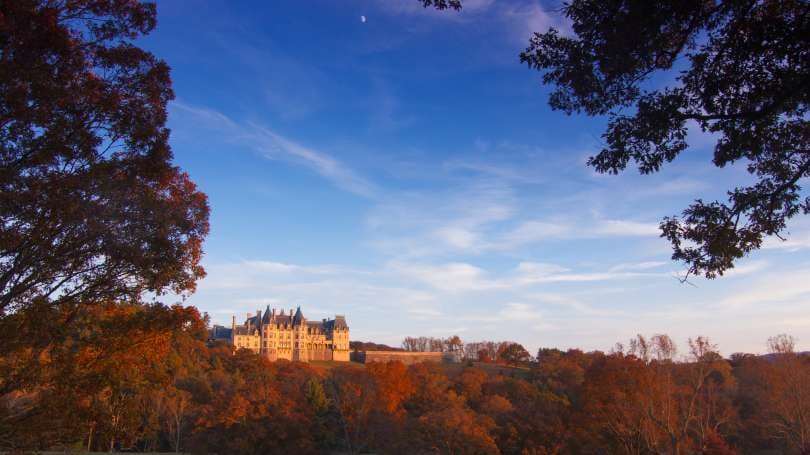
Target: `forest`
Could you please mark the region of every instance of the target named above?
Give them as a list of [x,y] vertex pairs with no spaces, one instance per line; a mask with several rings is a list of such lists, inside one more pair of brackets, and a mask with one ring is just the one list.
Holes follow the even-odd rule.
[[[568,454],[593,453],[654,454],[807,454],[810,446],[810,356],[794,352],[794,339],[781,334],[767,341],[771,353],[763,356],[737,353],[725,359],[707,337],[695,337],[680,354],[674,341],[665,335],[639,336],[606,352],[542,349],[531,359],[488,358],[481,349],[481,361],[469,359],[453,364],[423,363],[406,367],[400,362],[321,366],[287,361],[270,362],[247,350],[234,351],[226,344],[207,342],[207,320],[194,307],[110,304],[86,309],[55,346],[43,351],[27,345],[0,359],[2,371],[13,372],[1,381],[0,449],[24,454],[26,450],[175,451],[198,453],[394,453]],[[44,310],[40,320],[23,322],[33,336],[59,315]]]

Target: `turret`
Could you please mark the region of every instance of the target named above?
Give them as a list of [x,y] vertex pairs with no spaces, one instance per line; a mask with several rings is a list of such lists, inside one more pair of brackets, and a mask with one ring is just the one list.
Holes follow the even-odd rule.
[[263,315],[262,321],[262,325],[268,324],[270,321],[271,312],[270,311],[269,305],[268,305]]
[[299,305],[294,316],[293,317],[293,325],[297,325],[305,323],[305,319]]

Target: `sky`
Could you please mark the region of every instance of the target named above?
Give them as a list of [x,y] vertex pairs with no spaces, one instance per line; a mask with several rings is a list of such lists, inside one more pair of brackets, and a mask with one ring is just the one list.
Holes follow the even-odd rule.
[[750,181],[742,164],[717,170],[711,163],[712,137],[691,129],[690,148],[658,174],[643,176],[631,168],[619,176],[599,175],[585,165],[588,157],[599,151],[606,119],[551,111],[540,74],[520,64],[518,56],[533,31],[553,27],[572,33],[553,5],[526,1],[468,0],[462,13],[423,10],[416,0],[359,0],[288,2],[189,1],[159,3],[158,28],[139,43],[170,64],[176,98],[169,106],[175,160],[210,198],[211,216],[203,263],[208,275],[185,303],[196,306],[222,325],[263,308],[300,308],[311,321],[344,313],[353,339],[398,345],[405,336],[459,336],[464,340],[513,340],[535,353],[540,346],[606,351],[636,335],[670,334],[685,354],[687,338],[705,334],[726,356],[736,351],[765,352],[767,337],[783,333],[796,336],[798,349],[810,349],[810,220],[797,218],[789,226],[788,242],[770,241],[721,279],[679,281],[686,267],[670,260],[671,250],[656,228],[663,217],[679,214],[694,198],[718,199],[734,186]]

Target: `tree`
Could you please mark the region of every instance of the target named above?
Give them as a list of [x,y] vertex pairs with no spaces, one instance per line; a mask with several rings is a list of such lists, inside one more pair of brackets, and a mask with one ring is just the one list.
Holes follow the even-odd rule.
[[444,340],[445,348],[446,352],[457,353],[460,357],[463,353],[464,349],[464,344],[460,337],[456,335],[451,337]]
[[723,437],[727,435],[737,415],[734,403],[736,391],[736,381],[733,376],[731,365],[719,355],[716,345],[712,344],[707,337],[700,336],[689,340],[690,353],[688,362],[681,366],[680,371],[686,392],[683,406],[687,409],[685,425],[698,445],[705,448],[703,453],[727,453],[730,449],[725,447]]
[[[692,447],[707,447],[727,431],[735,416],[733,397],[736,385],[731,373],[731,367],[717,352],[716,347],[705,337],[690,338],[688,362],[674,362],[676,350],[674,342],[667,335],[657,335],[649,339],[639,335],[629,343],[628,351],[625,356],[620,352],[611,356],[611,360],[637,362],[625,371],[632,374],[626,378],[613,374],[607,377],[620,382],[605,387],[608,394],[617,389],[624,389],[625,397],[612,397],[612,403],[607,404],[609,414],[621,418],[612,422],[609,431],[625,448],[626,452],[634,452],[646,447],[659,453],[667,451],[675,455],[690,451]],[[601,392],[588,390],[596,395]]]
[[500,453],[495,442],[488,432],[493,425],[491,419],[477,415],[465,407],[454,405],[453,406],[437,408],[427,412],[416,420],[416,433],[418,437],[411,443],[417,446],[417,450],[411,450],[412,453],[432,453],[453,454],[457,453],[496,454]]
[[790,447],[803,454],[810,452],[810,391],[807,386],[810,382],[810,358],[798,355],[794,350],[795,340],[787,334],[769,338],[768,343],[773,359],[765,370],[766,374],[767,388],[761,397],[760,408],[762,413],[767,416],[766,426],[773,438],[783,440]]
[[574,398],[575,392],[582,384],[586,367],[590,360],[581,351],[573,350],[563,353],[556,349],[540,348],[538,352],[537,362],[531,371],[530,376],[537,387],[551,392],[559,396],[563,396],[570,400]]
[[387,363],[375,362],[368,364],[366,369],[370,377],[374,379],[376,391],[376,399],[379,407],[388,413],[393,414],[399,411],[402,403],[410,397],[414,392],[415,387],[403,363],[398,361],[385,362]]
[[324,391],[322,383],[314,377],[308,380],[305,384],[305,391],[304,393],[308,404],[313,412],[317,415],[322,415],[327,411],[329,404]]
[[527,350],[521,345],[517,343],[504,343],[498,351],[498,359],[510,364],[515,365],[524,362],[529,361],[531,357]]
[[[58,443],[72,444],[79,440],[84,448],[108,450],[118,446],[131,447],[138,441],[155,438],[153,433],[161,430],[159,423],[165,423],[169,439],[177,443],[188,420],[190,405],[188,397],[174,386],[174,375],[183,370],[178,358],[196,363],[196,350],[205,349],[204,325],[196,309],[174,306],[107,303],[82,307],[73,322],[35,363],[26,357],[32,350],[16,352],[0,358],[0,397],[10,389],[12,396],[25,395],[27,403],[10,418],[0,419],[0,438],[12,448],[53,447]],[[25,374],[25,380],[17,380],[17,374],[36,367],[36,375]],[[0,344],[5,343],[6,335],[0,334]]]
[[184,427],[186,427],[189,409],[190,393],[172,388],[165,395],[165,423],[167,432],[171,438],[172,449],[176,452],[180,452]]
[[655,173],[687,148],[687,128],[698,127],[716,139],[712,163],[721,168],[742,161],[755,183],[730,189],[727,202],[697,200],[679,216],[665,217],[659,228],[673,247],[672,259],[687,263],[688,274],[701,274],[711,279],[734,267],[734,262],[760,247],[765,236],[781,237],[787,220],[799,213],[810,214],[810,198],[802,196],[800,183],[810,175],[810,122],[807,115],[810,98],[810,3],[800,0],[748,1],[733,2],[709,1],[571,0],[561,11],[570,21],[574,36],[566,36],[554,29],[534,34],[520,59],[530,67],[543,72],[543,83],[555,86],[548,100],[552,109],[595,116],[609,115],[603,149],[587,163],[600,173],[619,174],[633,161],[642,174]]
[[[804,358],[791,351],[773,351],[768,356],[747,355],[741,358],[735,368],[735,374],[739,385],[736,400],[739,404],[740,426],[740,452],[751,453],[760,448],[768,448],[785,453],[802,453],[802,438],[804,438],[805,451],[810,440],[810,425],[807,417],[810,413],[810,395],[806,391],[806,384],[810,379],[810,358]],[[789,338],[783,336],[777,338]]]
[[418,0],[422,3],[423,7],[433,7],[438,10],[442,10],[450,8],[456,10],[461,10],[462,6],[462,0]]
[[580,437],[579,444],[592,445],[597,451],[606,449],[610,452],[631,455],[646,453],[654,453],[658,434],[656,427],[649,422],[643,405],[642,394],[649,382],[646,377],[644,362],[632,356],[620,352],[598,358],[587,370],[581,391],[581,414],[576,422],[576,427],[591,429]]
[[200,264],[202,241],[208,231],[208,208],[206,196],[198,190],[186,174],[171,163],[166,105],[174,97],[167,64],[131,43],[156,27],[156,5],[134,1],[98,0],[54,1],[20,0],[0,4],[0,231],[0,318],[37,306],[72,306],[110,300],[138,301],[144,292],[191,292],[204,271]]
[[373,385],[372,379],[363,371],[349,367],[342,367],[334,369],[331,373],[328,390],[338,415],[338,421],[342,429],[345,446],[349,453],[353,453],[364,450],[368,442],[369,436],[367,432],[363,431],[370,423],[370,418],[376,399],[376,389]]

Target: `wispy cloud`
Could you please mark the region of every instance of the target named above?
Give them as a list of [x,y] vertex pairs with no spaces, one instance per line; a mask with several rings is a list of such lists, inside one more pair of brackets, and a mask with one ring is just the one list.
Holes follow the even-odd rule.
[[722,299],[717,306],[721,308],[734,309],[749,307],[754,305],[762,306],[779,302],[794,301],[800,299],[806,302],[810,302],[810,280],[806,279],[810,276],[810,270],[798,270],[785,273],[773,273],[755,280],[744,285],[741,289]]
[[763,242],[762,249],[774,254],[779,253],[795,253],[810,249],[810,217],[804,216],[796,216],[788,222],[787,226],[780,234],[781,238],[774,236],[766,237]]
[[609,270],[610,272],[633,271],[648,270],[663,267],[671,264],[670,262],[658,261],[643,261],[645,262],[619,264],[610,268]]
[[510,2],[499,12],[508,23],[512,24],[512,28],[515,38],[522,42],[527,42],[534,32],[543,33],[553,27],[565,36],[573,35],[573,31],[568,20],[557,11],[543,7],[540,3],[533,1],[525,2]]
[[646,277],[670,277],[668,273],[657,273],[633,271],[611,271],[577,272],[556,264],[529,262],[521,262],[509,273],[499,276],[494,276],[478,266],[463,262],[452,262],[435,264],[427,263],[413,263],[391,262],[388,267],[389,271],[424,284],[435,290],[450,293],[474,293],[509,290],[550,283],[607,281]]
[[193,117],[199,122],[204,122],[206,126],[227,135],[226,140],[246,147],[269,159],[280,159],[300,164],[307,167],[347,191],[365,197],[374,197],[377,187],[371,182],[358,174],[339,160],[322,151],[306,146],[264,126],[255,122],[240,123],[217,111],[206,107],[193,106],[180,102],[174,102],[170,105],[173,110]]
[[460,189],[389,194],[373,208],[367,219],[367,224],[375,240],[371,242],[387,255],[404,258],[432,256],[461,251],[480,251],[487,246],[485,236],[489,228],[512,218],[516,211],[512,189],[506,184],[482,180],[473,182]]
[[541,310],[530,304],[521,302],[509,302],[496,311],[480,312],[463,315],[458,319],[465,321],[486,322],[502,322],[500,321],[511,322],[517,321],[526,322],[534,322],[539,321],[545,318],[545,313]]
[[648,223],[626,220],[613,220],[612,219],[597,221],[597,225],[591,228],[587,228],[580,231],[583,236],[625,237],[648,236],[646,237],[658,236],[660,233],[659,227],[657,223]]
[[275,132],[254,123],[249,123],[254,139],[254,147],[268,158],[293,158],[310,167],[318,173],[334,182],[343,189],[362,196],[371,197],[375,194],[375,186],[339,161],[327,154],[302,145]]
[[566,240],[612,238],[628,238],[639,237],[656,238],[659,234],[658,225],[654,223],[647,223],[629,220],[625,220],[590,218],[592,219],[579,219],[575,221],[549,221],[533,220],[525,221],[495,237],[487,247],[494,250],[508,250],[542,242],[557,240]]

